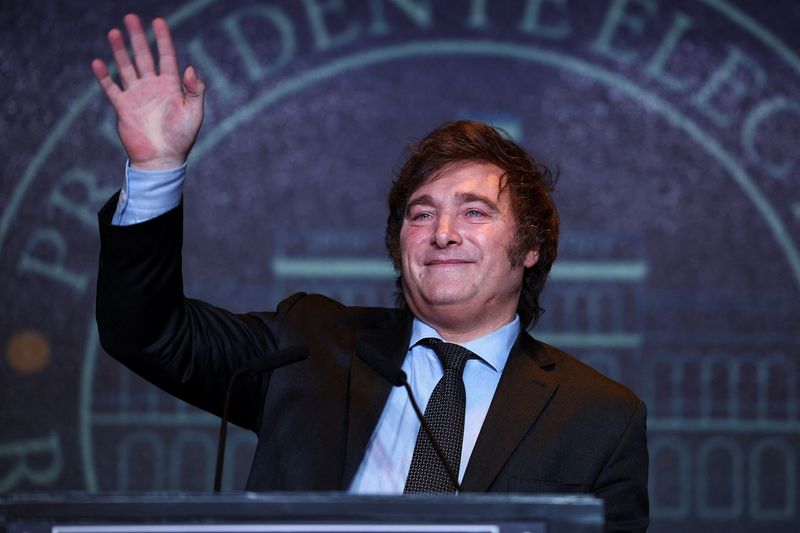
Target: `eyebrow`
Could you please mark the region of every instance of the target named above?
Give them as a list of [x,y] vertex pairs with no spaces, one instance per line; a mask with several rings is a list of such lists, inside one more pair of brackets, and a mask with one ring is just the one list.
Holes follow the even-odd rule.
[[405,211],[407,215],[412,207],[419,205],[424,206],[433,206],[434,203],[432,197],[429,195],[422,195],[407,203]]
[[[459,192],[455,194],[455,199],[460,203],[465,203],[478,202],[483,204],[493,211],[498,211],[497,203],[486,196],[468,192]],[[409,202],[406,207],[406,214],[410,211],[412,207],[419,205],[424,206],[434,206],[435,202],[431,196],[426,194],[427,195],[422,195]]]
[[466,203],[477,202],[485,204],[486,206],[495,211],[499,210],[498,209],[497,203],[486,196],[468,192],[461,192],[456,194],[456,199],[462,203]]

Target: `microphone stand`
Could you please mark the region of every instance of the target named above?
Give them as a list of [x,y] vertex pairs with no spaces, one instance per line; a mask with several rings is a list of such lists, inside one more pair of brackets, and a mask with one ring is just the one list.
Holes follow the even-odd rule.
[[293,346],[270,353],[271,354],[235,371],[231,376],[227,388],[220,425],[213,493],[219,493],[221,489],[221,484],[224,461],[226,439],[231,397],[235,382],[244,374],[251,373],[258,375],[264,372],[273,370],[283,366],[303,360],[309,357],[309,348],[305,346]]
[[226,443],[227,427],[229,415],[230,401],[233,386],[237,379],[242,375],[251,372],[250,367],[244,367],[236,371],[231,377],[226,391],[226,395],[220,425],[216,461],[214,485],[213,489],[214,493],[219,493],[221,489],[221,485]]

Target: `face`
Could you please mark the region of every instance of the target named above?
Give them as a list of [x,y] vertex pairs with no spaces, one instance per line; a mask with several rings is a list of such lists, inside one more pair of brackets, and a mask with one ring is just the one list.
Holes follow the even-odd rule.
[[400,236],[404,298],[414,314],[434,327],[444,317],[467,320],[477,312],[482,316],[495,316],[507,323],[514,316],[520,292],[524,268],[533,266],[539,257],[534,250],[527,252],[521,264],[511,266],[509,250],[515,237],[516,227],[508,190],[501,190],[502,169],[492,164],[468,162],[448,167],[415,191],[409,199]]

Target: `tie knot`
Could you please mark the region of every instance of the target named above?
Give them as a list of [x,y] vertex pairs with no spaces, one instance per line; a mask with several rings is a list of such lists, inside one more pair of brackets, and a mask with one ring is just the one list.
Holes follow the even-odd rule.
[[437,338],[424,338],[418,343],[433,350],[440,359],[445,370],[455,370],[460,373],[463,369],[467,360],[476,357],[474,353],[467,349],[459,345],[445,342]]

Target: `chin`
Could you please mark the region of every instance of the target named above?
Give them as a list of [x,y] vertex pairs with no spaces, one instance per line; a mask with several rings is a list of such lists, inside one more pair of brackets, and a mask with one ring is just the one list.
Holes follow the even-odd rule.
[[435,293],[423,295],[424,301],[430,306],[442,306],[462,304],[468,301],[469,299],[468,295],[462,292],[453,290],[455,291],[436,291]]

